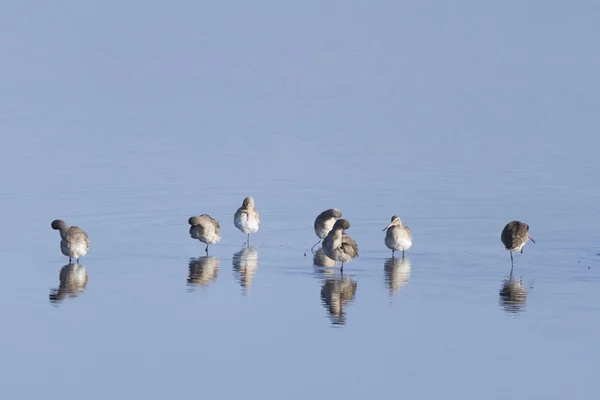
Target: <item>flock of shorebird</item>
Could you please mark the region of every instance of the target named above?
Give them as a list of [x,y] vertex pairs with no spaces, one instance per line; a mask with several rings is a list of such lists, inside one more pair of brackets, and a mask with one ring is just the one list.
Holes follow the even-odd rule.
[[[314,223],[314,231],[320,240],[311,249],[322,242],[322,249],[325,255],[335,262],[340,261],[342,272],[344,264],[359,256],[357,242],[345,233],[350,227],[349,221],[343,218],[340,209],[327,209],[318,215]],[[69,227],[63,220],[58,219],[51,222],[51,227],[60,232],[61,240],[60,246],[62,254],[69,257],[69,263],[75,258],[79,264],[79,258],[85,256],[90,246],[88,236],[83,230],[76,226]],[[206,254],[210,244],[214,244],[220,241],[220,227],[217,220],[206,214],[190,217],[188,221],[190,226],[189,233],[192,238],[206,244]],[[404,225],[399,217],[394,215],[388,225],[383,229],[386,233],[384,243],[392,252],[393,258],[396,251],[402,252],[402,256],[412,245],[412,233],[408,226]],[[525,223],[518,221],[512,221],[505,226],[501,234],[501,240],[506,250],[510,250],[511,266],[514,266],[513,251],[519,251],[523,254],[523,248],[529,239],[536,243],[529,234],[529,226]],[[241,231],[247,235],[247,245],[250,241],[250,234],[258,231],[260,223],[260,216],[254,205],[254,199],[246,196],[241,207],[234,213],[234,225]]]

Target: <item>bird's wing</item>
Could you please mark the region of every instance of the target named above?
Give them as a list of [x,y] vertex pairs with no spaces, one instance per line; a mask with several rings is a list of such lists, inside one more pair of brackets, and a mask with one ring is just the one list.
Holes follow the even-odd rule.
[[358,248],[357,244],[355,240],[348,236],[343,236],[342,238],[342,242],[341,247],[342,251],[347,254],[351,257],[353,258],[358,257],[359,253],[358,252]]
[[68,246],[74,243],[77,243],[81,241],[85,242],[86,246],[86,249],[89,249],[90,244],[89,239],[85,231],[76,226],[72,226],[67,232],[65,236],[65,240]]
[[526,241],[527,237],[527,228],[522,224],[515,224],[509,223],[503,230],[501,235],[501,239],[504,244],[509,248],[514,248],[518,246],[521,242]]

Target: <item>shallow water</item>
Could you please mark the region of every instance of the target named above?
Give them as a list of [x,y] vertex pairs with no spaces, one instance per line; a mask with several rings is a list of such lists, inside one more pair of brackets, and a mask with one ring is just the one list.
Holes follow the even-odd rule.
[[[3,59],[0,84],[0,201],[5,229],[0,233],[4,288],[0,293],[2,398],[160,398],[201,394],[220,397],[306,398],[311,397],[381,398],[395,395],[413,398],[596,398],[600,297],[600,196],[597,127],[600,58],[593,52],[598,10],[562,9],[543,3],[544,16],[534,6],[464,4],[451,9],[438,6],[388,4],[389,9],[305,2],[302,8],[275,4],[253,8],[151,6],[144,10],[106,5],[96,10],[41,2],[38,7],[14,5],[1,15]],[[360,257],[345,265],[343,277],[321,253],[308,250],[317,240],[311,226],[318,212],[337,206],[352,225],[348,232],[359,244]],[[55,217],[86,229],[91,241],[90,253],[81,260],[86,272],[68,264],[59,249],[59,235],[49,227]],[[509,281],[510,258],[500,242],[501,229],[513,218],[529,223],[536,244],[528,243],[523,254],[515,254],[515,270]],[[204,245],[189,238],[187,217],[207,213],[220,221],[223,240],[204,254]],[[395,213],[413,230],[414,244],[404,259],[391,257],[382,230]],[[233,214],[246,195],[253,195],[262,223],[246,248],[244,235],[233,227]]]

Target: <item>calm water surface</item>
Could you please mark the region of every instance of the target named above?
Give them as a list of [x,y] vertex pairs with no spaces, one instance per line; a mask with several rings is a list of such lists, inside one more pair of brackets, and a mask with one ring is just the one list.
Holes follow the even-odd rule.
[[[458,8],[389,5],[389,10],[308,2],[304,7],[279,5],[231,10],[225,6],[141,9],[111,6],[92,11],[82,5],[58,6],[41,3],[35,12],[26,6],[13,6],[3,16],[0,116],[0,206],[3,211],[0,250],[4,287],[0,293],[2,398],[161,398],[204,395],[219,398],[388,398],[535,399],[597,399],[600,322],[600,193],[597,128],[600,59],[593,53],[598,9],[565,10],[544,5],[545,15],[536,18],[538,8],[462,5]],[[347,264],[343,275],[321,253],[308,250],[317,240],[311,226],[318,212],[337,206],[353,226],[347,232],[359,243],[360,257]],[[59,235],[49,227],[55,217],[86,229],[92,244],[82,261],[85,271],[69,265],[59,249]],[[501,228],[515,218],[529,223],[535,241],[515,256],[515,271],[510,278],[510,258],[500,242]],[[404,259],[392,259],[381,232],[395,213],[413,230],[414,244]],[[187,217],[206,212],[221,222],[222,241],[204,254],[204,245],[189,237]],[[246,248],[244,235],[233,227],[233,214],[246,195],[254,195],[261,218],[260,229]],[[570,25],[557,33],[558,20]]]

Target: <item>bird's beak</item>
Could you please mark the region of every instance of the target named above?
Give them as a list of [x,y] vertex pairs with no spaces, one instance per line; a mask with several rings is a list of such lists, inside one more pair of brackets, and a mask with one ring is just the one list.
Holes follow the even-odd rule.
[[392,223],[391,223],[385,227],[382,231],[386,231],[388,229],[392,226]]
[[528,234],[528,238],[535,244],[536,243],[534,239]]

